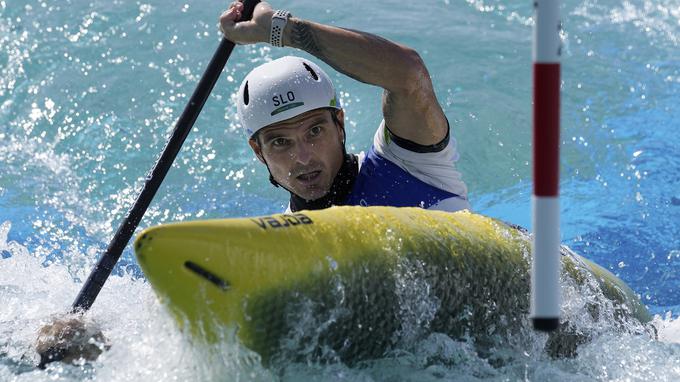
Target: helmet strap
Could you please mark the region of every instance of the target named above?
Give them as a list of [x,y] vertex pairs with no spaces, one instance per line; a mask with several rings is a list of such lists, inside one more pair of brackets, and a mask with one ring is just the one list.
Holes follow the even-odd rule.
[[[269,175],[269,180],[271,184],[275,187],[281,187],[285,189],[285,187],[284,187],[276,181],[271,173],[271,171],[269,168],[268,164],[265,159],[263,155],[262,158],[262,160],[266,167],[268,171]],[[288,190],[289,192],[291,191],[289,190]]]
[[[272,185],[278,188],[279,187],[286,188],[282,186],[274,179],[273,174],[272,176],[270,171],[269,176],[269,180]],[[269,168],[267,166],[268,170],[269,172]]]

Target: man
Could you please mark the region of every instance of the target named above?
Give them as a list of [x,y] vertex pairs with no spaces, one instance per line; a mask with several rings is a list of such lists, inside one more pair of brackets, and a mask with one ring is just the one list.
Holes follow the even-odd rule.
[[458,156],[448,123],[436,98],[428,72],[422,60],[414,50],[367,33],[333,27],[295,18],[286,11],[274,11],[267,2],[258,4],[250,21],[240,22],[243,3],[236,0],[220,18],[221,29],[226,38],[240,44],[267,42],[279,47],[286,46],[302,49],[354,79],[383,88],[383,121],[375,135],[373,145],[367,154],[359,156],[345,153],[344,113],[339,103],[332,83],[326,73],[310,60],[296,57],[284,57],[256,68],[245,77],[238,93],[238,114],[255,155],[269,169],[271,182],[291,192],[289,210],[319,209],[337,205],[365,205],[410,206],[451,211],[469,209],[466,188],[453,164]]
[[[221,28],[227,39],[242,44],[264,42],[300,48],[316,56],[341,72],[357,80],[382,87],[384,120],[375,135],[373,146],[366,155],[361,157],[345,153],[344,113],[338,102],[334,88],[327,74],[311,61],[296,57],[284,57],[256,68],[245,78],[239,90],[238,113],[249,139],[249,143],[260,161],[268,167],[271,182],[290,191],[290,210],[327,208],[333,205],[369,205],[412,206],[453,211],[470,208],[466,198],[466,188],[453,164],[457,157],[454,140],[450,136],[448,123],[435,97],[429,75],[416,51],[370,34],[322,25],[291,17],[285,12],[275,13],[267,3],[259,3],[250,22],[239,22],[244,4],[235,1],[220,18]],[[110,345],[93,323],[84,322],[81,315],[58,318],[41,330],[36,348],[46,362],[48,349],[59,348],[65,353],[65,360],[94,359]]]

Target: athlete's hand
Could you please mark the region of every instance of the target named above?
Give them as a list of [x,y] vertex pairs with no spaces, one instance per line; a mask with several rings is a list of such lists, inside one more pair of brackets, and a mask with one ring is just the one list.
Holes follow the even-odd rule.
[[254,11],[252,19],[248,21],[241,21],[244,5],[242,0],[232,2],[228,10],[223,13],[220,17],[220,28],[225,37],[232,42],[239,44],[249,44],[261,42],[269,42],[271,23],[271,19],[274,11],[268,3],[264,2],[258,3]]
[[71,363],[82,358],[89,360],[96,360],[99,355],[105,350],[109,350],[110,346],[108,341],[101,331],[98,325],[92,321],[85,319],[81,314],[74,314],[55,317],[49,324],[42,327],[39,332],[36,344],[36,351],[41,356],[41,361],[48,361],[50,352],[55,350],[63,352],[62,362]]

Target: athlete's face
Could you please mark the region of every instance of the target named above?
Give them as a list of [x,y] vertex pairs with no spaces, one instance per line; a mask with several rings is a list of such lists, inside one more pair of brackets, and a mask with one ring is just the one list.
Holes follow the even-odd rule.
[[[260,161],[267,164],[271,174],[277,182],[293,193],[306,200],[315,200],[324,196],[329,192],[331,185],[343,162],[343,148],[344,134],[343,127],[336,124],[331,113],[336,111],[328,109],[318,109],[304,113],[299,116],[277,123],[260,130],[257,139],[251,139],[249,143]],[[337,114],[337,119],[342,123],[344,116],[341,109]]]

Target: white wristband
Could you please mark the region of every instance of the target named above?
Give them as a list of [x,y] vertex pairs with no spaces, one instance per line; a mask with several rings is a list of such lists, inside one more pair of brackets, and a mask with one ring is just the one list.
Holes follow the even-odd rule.
[[284,28],[287,23],[288,19],[291,15],[290,11],[282,10],[278,10],[273,14],[272,18],[270,34],[270,44],[276,47],[283,47],[283,32]]

